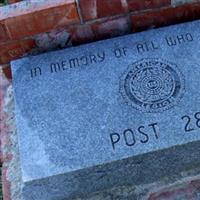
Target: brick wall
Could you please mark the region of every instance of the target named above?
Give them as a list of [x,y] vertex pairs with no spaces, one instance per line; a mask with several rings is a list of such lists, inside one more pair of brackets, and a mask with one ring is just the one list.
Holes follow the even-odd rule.
[[150,28],[154,28],[187,21],[198,19],[200,18],[200,1],[190,0],[58,0],[54,1],[50,0],[43,0],[37,1],[33,0],[27,1],[11,0],[8,2],[18,2],[8,6],[0,7],[0,64],[5,66],[3,68],[6,75],[10,76],[9,67],[7,70],[7,67],[10,61],[16,59],[33,52],[41,52],[41,49],[46,50],[64,47],[69,44],[76,45],[80,44],[112,37],[134,32],[142,31]]

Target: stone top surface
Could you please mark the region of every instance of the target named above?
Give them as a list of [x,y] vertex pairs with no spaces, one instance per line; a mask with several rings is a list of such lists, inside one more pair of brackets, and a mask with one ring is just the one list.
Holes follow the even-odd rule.
[[93,43],[77,47],[25,58],[12,62],[13,82],[15,94],[17,127],[18,131],[21,165],[24,182],[112,162],[118,160],[195,141],[200,140],[200,110],[199,106],[200,98],[200,21],[193,22],[164,28]]

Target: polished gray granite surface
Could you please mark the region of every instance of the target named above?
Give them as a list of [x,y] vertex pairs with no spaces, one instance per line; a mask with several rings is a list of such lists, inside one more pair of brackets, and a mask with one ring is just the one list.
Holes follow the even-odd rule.
[[131,184],[138,184],[152,181],[157,178],[170,175],[200,161],[199,153],[200,129],[200,21],[195,21],[190,23],[182,24],[98,42],[31,57],[28,57],[12,62],[12,69],[16,108],[16,116],[23,185],[24,200],[61,200],[65,198],[69,199],[97,191],[109,188],[116,185]]

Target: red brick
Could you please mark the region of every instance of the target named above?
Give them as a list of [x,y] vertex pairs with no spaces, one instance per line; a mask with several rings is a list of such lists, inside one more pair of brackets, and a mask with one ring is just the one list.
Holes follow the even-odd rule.
[[82,15],[84,20],[89,20],[116,15],[127,12],[127,5],[125,0],[80,0],[80,6]]
[[90,42],[108,38],[110,38],[128,33],[130,32],[129,18],[127,17],[121,17],[115,19],[103,21],[101,22],[89,24],[81,26],[74,27],[72,30],[68,30],[72,33],[71,34],[72,43],[76,45],[76,44],[80,44]]
[[68,30],[70,32],[71,36],[71,41],[74,45],[81,44],[82,44],[95,41],[95,35],[92,29],[91,25],[80,25],[82,26],[77,26],[72,28]]
[[10,143],[10,141],[8,137],[8,130],[9,126],[5,123],[6,118],[7,120],[7,116],[6,114],[3,110],[4,106],[4,101],[7,89],[10,83],[5,77],[3,74],[2,69],[1,67],[0,69],[0,164],[3,164],[1,163],[9,161],[8,162],[12,159],[12,155],[10,153],[6,152],[5,151],[3,156],[2,148],[5,148],[6,145]]
[[200,192],[200,180],[193,180],[191,181],[181,182],[175,185],[169,186],[171,187],[167,186],[164,188],[163,188],[156,192],[150,194],[148,200],[171,200],[175,199],[180,200],[184,199],[184,200],[188,199],[189,200],[195,200],[199,199],[198,195]]
[[189,186],[184,188],[174,189],[172,188],[171,190],[162,192],[157,194],[158,193],[151,194],[148,200],[167,200],[178,199],[176,200],[181,199],[196,200],[197,198],[196,194],[193,189]]
[[8,179],[7,176],[8,169],[4,167],[2,170],[2,176],[3,190],[3,200],[11,200],[11,184]]
[[8,153],[2,156],[2,163],[11,161],[13,157],[13,155],[9,153]]
[[0,41],[5,41],[9,38],[7,34],[5,25],[2,23],[0,23]]
[[8,66],[4,66],[2,69],[3,72],[5,76],[8,80],[11,80],[12,78],[11,68],[10,65],[6,65]]
[[199,180],[195,180],[191,181],[191,184],[196,190],[200,192],[200,178]]
[[93,24],[92,27],[95,34],[97,40],[100,40],[106,38],[111,38],[117,36],[123,35],[129,33],[130,30],[129,17],[119,17],[121,18],[111,19],[113,20],[108,20],[104,22]]
[[37,26],[37,22],[34,19],[34,18],[33,14],[28,14],[30,15],[25,15],[19,16],[15,18],[10,18],[6,19],[5,24],[7,28],[9,31],[10,35],[10,39],[17,39],[21,37],[26,37],[24,36],[30,35],[36,33],[35,28]]
[[187,12],[187,9],[189,13],[188,16],[185,14],[186,16],[189,17],[190,21],[191,20],[199,19],[200,17],[200,3],[195,3],[197,4],[191,4],[185,5],[185,13]]
[[148,9],[159,8],[166,6],[172,5],[171,4],[171,0],[127,0],[129,9],[131,11],[135,11]]
[[7,1],[9,4],[16,3],[21,1],[23,0],[7,0]]
[[79,20],[75,4],[65,4],[67,5],[63,5],[56,7],[50,8],[39,11],[34,12],[23,15],[20,15],[16,17],[9,18],[5,20],[5,24],[8,30],[10,35],[10,39],[17,39],[45,32],[58,27],[65,26],[78,22],[79,22]]
[[198,19],[200,18],[200,3],[196,4],[189,4],[174,8],[173,7],[160,10],[145,12],[137,15],[133,15],[132,18],[132,22],[133,32],[142,31],[151,28],[166,26],[167,25],[179,23],[193,20]]
[[10,62],[12,60],[17,59],[21,57],[26,53],[33,49],[35,46],[35,41],[31,39],[26,39],[26,40],[10,42],[11,43],[5,44],[0,46],[0,64],[6,64]]
[[133,32],[142,31],[151,28],[158,27],[166,25],[173,20],[174,20],[174,18],[173,14],[172,9],[164,9],[166,10],[158,11],[154,11],[146,12],[141,14],[135,15],[132,16],[132,24]]

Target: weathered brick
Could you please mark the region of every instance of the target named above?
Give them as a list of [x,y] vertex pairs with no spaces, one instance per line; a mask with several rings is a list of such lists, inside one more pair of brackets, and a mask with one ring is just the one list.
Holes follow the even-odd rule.
[[92,28],[95,34],[97,40],[100,40],[106,38],[111,38],[117,36],[123,35],[129,33],[130,31],[129,17],[119,17],[121,18],[117,18],[110,20],[104,21],[100,23],[96,23],[92,25]]
[[185,18],[189,20],[191,20],[200,19],[200,1],[199,3],[189,4],[188,5],[186,4],[185,6],[181,6],[184,8],[185,14]]
[[56,28],[69,25],[75,23],[79,22],[79,20],[75,4],[67,4],[56,7],[50,8],[35,12],[29,13],[24,15],[20,15],[16,17],[9,18],[5,20],[5,24],[9,32],[11,40],[12,39],[17,39],[45,32],[53,29]]
[[191,181],[191,184],[197,191],[198,192],[200,193],[200,179],[196,180]]
[[127,11],[127,5],[126,0],[79,0],[80,4],[81,12],[84,20],[90,20],[105,17],[111,16],[119,14],[126,13]]
[[16,3],[21,1],[23,0],[7,0],[7,1],[9,4]]
[[165,9],[161,11],[152,11],[139,14],[135,15],[132,16],[132,24],[133,32],[142,31],[147,29],[161,26],[168,25],[168,23],[172,23],[173,19],[174,21],[173,11],[171,8],[169,9]]
[[2,23],[0,23],[0,41],[5,41],[9,38],[7,32],[6,33],[6,28],[4,24]]
[[13,5],[0,7],[0,32],[1,30],[0,37],[0,43],[5,41],[7,39],[12,40],[19,39],[41,33],[46,32],[59,27],[66,26],[74,24],[79,23],[79,18],[75,2],[75,0],[71,0],[43,1],[37,1],[31,0],[27,2],[22,2]]
[[187,200],[185,199],[195,200],[195,195],[192,189],[190,187],[186,188],[188,187],[184,188],[182,188],[173,190],[173,189],[169,191],[165,191],[157,194],[156,193],[151,195],[149,198],[149,200],[162,200],[179,199],[183,199]]
[[93,26],[85,24],[87,25],[76,26],[78,27],[73,27],[68,30],[70,33],[71,41],[74,45],[88,43],[86,42],[91,42],[95,41],[95,35],[92,29],[92,27]]
[[34,15],[32,14],[28,14],[30,15],[22,15],[15,18],[9,18],[5,20],[5,25],[9,31],[10,37],[10,39],[18,39],[18,38],[27,36],[29,34],[34,34],[36,33],[35,28],[37,29],[37,23],[34,19]]
[[148,200],[180,200],[199,200],[200,186],[200,180],[198,179],[199,180],[185,181],[179,182],[178,184],[174,184],[171,186],[167,186],[157,191],[150,194]]
[[8,179],[7,174],[8,176],[8,171],[7,167],[3,167],[2,170],[2,175],[3,189],[3,200],[11,200],[11,184]]
[[131,11],[135,11],[148,9],[159,8],[166,6],[169,6],[171,4],[171,0],[141,0],[143,1],[139,0],[127,0],[130,12]]
[[195,3],[197,4],[187,4],[182,6],[176,7],[171,7],[153,11],[146,12],[132,16],[132,22],[133,32],[142,31],[151,28],[160,27],[173,24],[190,21],[200,18],[200,3]]
[[8,86],[10,85],[10,83],[5,77],[2,72],[2,66],[0,66],[0,163],[1,165],[3,161],[3,166],[1,176],[2,174],[1,180],[2,178],[3,194],[3,199],[6,200],[11,200],[11,184],[9,180],[8,179],[8,170],[7,163],[8,163],[12,160],[13,156],[11,152],[9,152],[7,148],[11,143],[10,137],[9,134],[9,126],[6,122],[8,116],[7,115],[4,111],[5,105],[5,98]]
[[19,58],[25,54],[26,53],[33,49],[35,46],[36,45],[34,40],[32,39],[25,39],[27,40],[17,41],[13,41],[9,43],[4,44],[0,46],[0,64],[6,64],[10,62],[12,60]]
[[110,38],[128,33],[130,32],[130,30],[129,17],[119,17],[119,18],[104,20],[100,22],[96,23],[89,24],[77,27],[75,27],[70,30],[72,42],[74,44],[80,44],[95,41],[103,39]]
[[11,68],[10,65],[6,65],[2,67],[2,71],[7,79],[9,80],[13,79],[12,78]]

